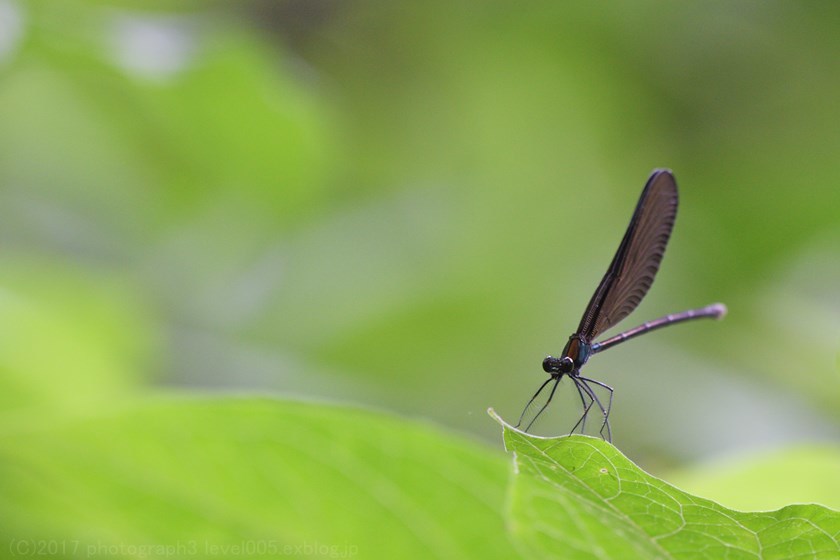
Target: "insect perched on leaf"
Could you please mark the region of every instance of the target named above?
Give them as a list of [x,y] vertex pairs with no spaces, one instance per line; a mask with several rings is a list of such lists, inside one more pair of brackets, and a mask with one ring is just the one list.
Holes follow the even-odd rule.
[[[601,412],[604,418],[599,432],[606,440],[611,440],[609,417],[614,390],[604,383],[581,375],[580,370],[593,354],[603,351],[629,339],[659,328],[695,319],[724,317],[726,310],[725,305],[718,303],[661,317],[599,342],[592,342],[598,335],[617,324],[637,307],[653,283],[674,225],[678,203],[677,184],[671,171],[662,169],[653,172],[645,185],[627,230],[609,267],[587,306],[576,332],[571,335],[560,357],[547,356],[542,362],[543,370],[550,375],[533,396],[520,417],[517,427],[521,425],[532,404],[546,386],[553,382],[548,399],[528,423],[525,428],[526,433],[550,403],[563,375],[570,377],[578,392],[583,406],[583,414],[572,429],[571,434],[580,426],[583,433],[587,415],[594,404]],[[609,401],[605,407],[590,384],[599,386],[609,391]]]

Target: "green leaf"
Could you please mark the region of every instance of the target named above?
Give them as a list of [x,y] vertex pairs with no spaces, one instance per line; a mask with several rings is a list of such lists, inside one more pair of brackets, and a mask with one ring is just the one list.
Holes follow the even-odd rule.
[[744,513],[728,509],[711,501],[688,494],[642,471],[610,444],[599,439],[582,436],[544,438],[528,435],[506,424],[491,409],[491,413],[503,426],[506,448],[514,454],[516,471],[511,492],[510,527],[529,557],[576,559],[604,558],[747,559],[835,559],[840,557],[840,514],[818,505],[793,505],[771,512]]
[[669,474],[668,478],[675,484],[693,493],[702,494],[736,509],[744,510],[748,509],[765,510],[775,509],[789,503],[813,502],[835,508],[840,507],[840,446],[813,443],[804,445],[708,463]]
[[89,414],[120,396],[136,390],[155,343],[153,332],[154,319],[144,301],[135,294],[130,283],[116,278],[99,275],[54,261],[3,254],[0,258],[0,361],[0,415],[19,415],[18,420],[33,416],[43,423],[45,415],[57,416],[74,413]]
[[0,546],[5,552],[33,542],[64,543],[67,557],[224,557],[297,556],[381,558],[516,558],[507,536],[502,513],[510,467],[504,455],[423,424],[352,408],[254,398],[200,399],[149,399],[125,407],[119,412],[46,428],[6,426],[0,432]]

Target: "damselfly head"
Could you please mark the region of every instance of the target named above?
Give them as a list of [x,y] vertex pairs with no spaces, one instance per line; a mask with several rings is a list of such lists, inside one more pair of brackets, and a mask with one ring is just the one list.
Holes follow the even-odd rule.
[[549,355],[543,361],[542,367],[545,372],[554,375],[559,374],[570,374],[574,369],[574,361],[568,355],[561,358],[556,358]]

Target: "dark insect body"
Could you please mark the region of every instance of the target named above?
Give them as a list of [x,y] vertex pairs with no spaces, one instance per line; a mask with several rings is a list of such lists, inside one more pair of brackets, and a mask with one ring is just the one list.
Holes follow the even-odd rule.
[[[663,327],[695,319],[724,317],[727,307],[719,303],[670,315],[651,321],[599,342],[592,342],[598,335],[620,322],[636,308],[652,285],[674,225],[678,203],[677,184],[671,171],[662,169],[653,172],[645,185],[627,230],[607,271],[589,302],[576,332],[571,335],[560,358],[549,356],[543,360],[543,370],[550,375],[533,396],[520,417],[517,427],[521,424],[530,406],[547,385],[554,382],[546,402],[526,426],[525,431],[529,429],[550,403],[560,381],[564,375],[570,378],[578,391],[583,407],[583,414],[572,429],[571,434],[579,427],[584,431],[587,415],[594,404],[604,416],[599,434],[607,440],[611,440],[609,417],[614,390],[602,382],[582,376],[580,370],[592,355],[605,350],[629,339]],[[609,392],[609,399],[605,407],[590,384],[597,385]]]

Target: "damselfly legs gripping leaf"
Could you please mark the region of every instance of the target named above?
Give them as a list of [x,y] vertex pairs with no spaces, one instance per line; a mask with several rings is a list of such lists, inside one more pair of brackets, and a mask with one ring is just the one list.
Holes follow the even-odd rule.
[[[587,416],[594,405],[600,411],[603,419],[599,432],[606,440],[612,440],[609,419],[614,390],[604,383],[581,375],[580,370],[592,355],[612,347],[624,341],[662,327],[700,318],[722,318],[726,312],[726,307],[719,303],[659,318],[599,342],[592,342],[598,335],[617,324],[636,308],[652,285],[674,225],[678,203],[677,184],[670,170],[655,170],[647,181],[623,239],[607,271],[587,306],[576,332],[571,335],[560,358],[549,356],[543,360],[543,370],[551,376],[539,387],[520,417],[517,427],[521,425],[532,404],[546,387],[551,386],[548,398],[524,428],[527,432],[550,403],[561,379],[565,375],[574,383],[583,407],[583,414],[572,429],[571,433],[580,428],[584,432]],[[609,392],[609,399],[601,399],[591,385],[597,386]]]

